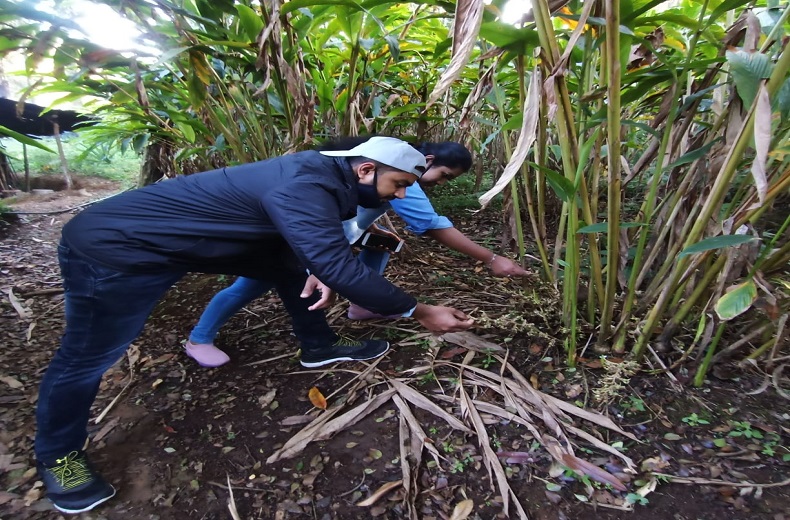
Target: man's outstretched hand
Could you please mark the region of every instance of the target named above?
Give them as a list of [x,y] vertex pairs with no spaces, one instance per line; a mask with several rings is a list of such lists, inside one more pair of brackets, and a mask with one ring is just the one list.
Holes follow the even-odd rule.
[[419,302],[412,316],[419,321],[421,325],[432,332],[437,333],[457,332],[465,330],[469,328],[474,324],[474,320],[462,312],[456,309],[448,307],[428,305]]
[[493,260],[489,265],[493,275],[497,277],[504,277],[525,276],[529,273],[522,268],[519,264],[506,257],[496,255]]

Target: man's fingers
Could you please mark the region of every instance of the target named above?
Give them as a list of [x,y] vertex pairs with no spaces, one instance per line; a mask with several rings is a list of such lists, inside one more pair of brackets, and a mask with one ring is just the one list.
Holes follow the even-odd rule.
[[474,324],[474,320],[470,318],[469,319],[461,321],[454,327],[454,331],[461,331],[465,330],[469,328]]
[[453,309],[453,315],[457,320],[461,321],[472,320],[468,315],[461,311],[456,309]]
[[307,298],[311,296],[315,291],[318,285],[318,281],[315,277],[311,275],[306,281],[302,291],[300,295],[301,298]]
[[321,298],[317,302],[312,305],[308,307],[308,310],[316,310],[326,308],[329,306],[332,296],[330,292],[326,291],[321,291]]

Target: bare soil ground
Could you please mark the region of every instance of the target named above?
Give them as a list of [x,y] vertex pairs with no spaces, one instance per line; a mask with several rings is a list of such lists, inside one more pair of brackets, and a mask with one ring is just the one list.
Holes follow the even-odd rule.
[[[536,418],[534,430],[513,417],[510,421],[483,408],[496,403],[496,388],[467,387],[489,438],[452,428],[446,420],[411,402],[414,422],[405,426],[404,411],[391,399],[328,438],[309,443],[292,457],[266,462],[312,420],[371,401],[396,379],[441,405],[442,410],[467,422],[473,412],[458,405],[464,381],[488,373],[506,373],[495,353],[472,353],[464,347],[432,341],[412,320],[352,322],[345,318],[345,302],[328,312],[333,325],[351,337],[387,337],[395,348],[377,364],[349,363],[308,371],[299,366],[288,319],[275,296],[264,296],[232,319],[217,342],[233,360],[217,370],[201,368],[183,354],[181,343],[212,296],[232,280],[221,276],[190,275],[176,285],[156,309],[130,355],[107,373],[95,405],[94,418],[107,411],[100,422],[91,422],[89,451],[98,467],[119,490],[113,501],[81,517],[87,519],[230,519],[229,499],[244,519],[317,519],[408,518],[433,519],[447,519],[466,498],[472,501],[469,519],[504,518],[502,493],[486,467],[486,446],[491,448],[529,519],[790,519],[790,465],[787,461],[790,420],[786,401],[771,390],[748,396],[762,381],[755,374],[733,369],[697,391],[684,385],[689,374],[677,371],[678,384],[665,375],[635,374],[605,405],[595,400],[594,392],[612,384],[612,368],[588,353],[575,370],[564,368],[558,297],[532,277],[524,283],[490,278],[483,269],[429,241],[409,236],[408,247],[388,267],[388,278],[428,301],[452,305],[476,315],[481,325],[474,332],[489,342],[509,348],[506,359],[534,390],[607,416],[633,438],[615,433],[593,422],[577,420],[561,427],[575,426],[613,449],[614,455],[573,436],[576,455],[615,477],[627,490],[620,491],[562,467],[538,441],[557,434]],[[63,312],[56,252],[60,229],[74,212],[27,215],[0,228],[0,518],[10,519],[54,519],[60,516],[45,498],[35,472],[32,447],[37,386],[63,331]],[[71,208],[116,191],[113,184],[85,181],[85,192],[59,193],[15,202],[17,211],[42,212]],[[479,240],[493,240],[500,226],[489,214],[451,216],[458,228]],[[384,485],[405,478],[411,491],[398,484],[367,507],[357,505]],[[307,395],[314,386],[329,400],[329,411],[316,410]],[[426,438],[411,437],[411,447],[402,445],[403,432],[418,424]],[[429,444],[440,457],[434,458],[426,447],[418,459],[414,445]],[[634,461],[634,471],[628,472],[623,456]],[[411,475],[404,475],[404,457],[410,461]],[[519,518],[510,497],[509,517]]]

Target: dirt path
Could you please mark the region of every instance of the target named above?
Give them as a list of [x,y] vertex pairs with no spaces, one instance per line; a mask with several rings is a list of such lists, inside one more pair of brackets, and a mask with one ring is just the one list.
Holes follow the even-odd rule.
[[[223,276],[190,275],[169,291],[126,358],[107,373],[95,405],[94,418],[120,397],[100,423],[90,423],[91,453],[98,467],[119,490],[118,497],[84,518],[135,519],[228,519],[229,481],[241,518],[291,519],[409,518],[409,506],[421,520],[448,518],[463,499],[473,500],[471,519],[503,518],[503,495],[490,477],[479,435],[451,428],[438,411],[407,402],[415,421],[409,423],[397,400],[386,400],[358,422],[341,427],[332,437],[310,443],[292,457],[266,462],[311,420],[318,421],[335,412],[337,417],[382,395],[395,379],[438,404],[438,409],[467,422],[469,416],[457,404],[462,388],[473,402],[513,492],[532,519],[786,519],[790,487],[747,488],[742,482],[780,482],[790,477],[787,455],[789,418],[786,403],[770,392],[748,397],[744,392],[760,385],[757,378],[741,373],[738,380],[714,380],[705,392],[672,388],[667,377],[634,377],[603,411],[637,441],[587,421],[562,422],[562,429],[575,425],[614,449],[613,455],[573,436],[575,455],[612,474],[628,488],[622,493],[554,463],[538,439],[557,434],[532,415],[533,430],[515,416],[506,419],[496,414],[497,388],[472,385],[473,379],[503,372],[493,353],[472,355],[463,347],[436,344],[410,320],[363,323],[346,321],[344,302],[329,311],[330,320],[345,334],[356,337],[375,335],[389,339],[396,348],[376,365],[341,363],[326,370],[304,370],[298,365],[288,320],[275,296],[263,297],[232,319],[217,342],[233,359],[221,369],[203,370],[182,354],[180,344],[212,295],[231,281]],[[37,385],[63,330],[63,302],[55,253],[60,229],[73,213],[28,215],[0,233],[0,339],[0,517],[8,519],[57,519],[37,480],[32,453]],[[592,389],[601,388],[601,362],[584,359],[577,370],[561,369],[559,310],[551,291],[531,279],[526,287],[485,276],[484,270],[427,241],[410,236],[407,250],[394,260],[387,276],[424,299],[467,309],[489,326],[474,331],[493,343],[510,347],[508,361],[535,389],[593,410]],[[87,187],[90,195],[64,194],[21,202],[14,207],[27,211],[66,209],[113,192],[115,185]],[[454,218],[456,226],[479,239],[494,239],[498,225],[483,216]],[[411,469],[408,494],[401,483],[366,508],[356,505],[386,484],[404,479],[405,466]],[[672,484],[653,473],[731,482],[726,486],[694,483]],[[315,411],[307,395],[315,386],[329,399],[330,412]],[[647,496],[645,505],[629,506],[640,488]],[[629,473],[619,451],[635,462]],[[511,496],[509,517],[518,519]],[[404,427],[411,440],[403,447]]]

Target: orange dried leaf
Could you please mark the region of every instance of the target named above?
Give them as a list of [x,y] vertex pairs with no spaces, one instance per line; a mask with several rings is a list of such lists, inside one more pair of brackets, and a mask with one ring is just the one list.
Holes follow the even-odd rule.
[[313,406],[323,410],[327,409],[327,402],[325,397],[317,387],[312,387],[308,394],[309,399]]

